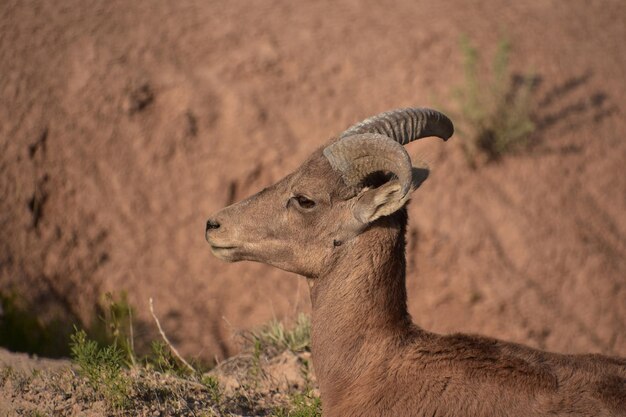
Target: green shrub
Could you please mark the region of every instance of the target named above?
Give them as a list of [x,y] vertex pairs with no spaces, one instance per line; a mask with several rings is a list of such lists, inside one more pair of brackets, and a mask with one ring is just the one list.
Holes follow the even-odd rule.
[[310,317],[300,312],[293,326],[287,327],[281,322],[275,319],[272,320],[257,331],[251,333],[253,343],[256,349],[267,351],[268,350],[278,351],[289,350],[295,352],[306,351],[310,351]]
[[71,315],[61,320],[57,319],[49,320],[41,320],[26,300],[17,294],[0,292],[0,345],[14,351],[32,353],[48,357],[66,357],[71,353],[68,347],[74,325],[86,329],[89,336],[101,345],[114,344],[120,347],[125,354],[125,360],[129,365],[135,363],[135,356],[132,331],[132,309],[127,301],[126,294],[122,291],[118,296],[108,292],[95,307],[95,319],[90,323],[84,323],[78,317]]
[[321,417],[322,413],[320,398],[314,395],[309,391],[295,394],[291,397],[291,404],[287,407],[281,407],[273,412],[272,417]]
[[189,370],[181,365],[180,361],[173,355],[171,349],[161,340],[151,342],[151,353],[146,356],[144,360],[146,367],[151,368],[158,372],[172,374],[180,377],[189,376],[195,376],[190,374]]
[[125,367],[125,354],[116,344],[100,347],[97,342],[88,339],[84,330],[76,330],[71,337],[70,347],[73,360],[79,366],[80,374],[87,378],[89,385],[106,400],[113,409],[124,409],[129,405],[131,388],[131,380],[123,371]]
[[123,357],[126,365],[131,366],[136,364],[134,345],[133,324],[133,310],[128,302],[126,293],[123,291],[118,294],[107,292],[96,307],[97,312],[95,321],[91,325],[89,329],[89,334],[101,345],[116,345],[123,353]]
[[208,390],[212,400],[214,404],[220,406],[222,399],[222,393],[220,385],[218,379],[214,376],[206,374],[201,377],[201,382]]
[[458,90],[456,95],[460,111],[460,132],[463,137],[463,146],[466,157],[471,166],[476,166],[479,160],[494,161],[507,154],[527,148],[529,137],[536,129],[531,116],[531,95],[534,85],[535,77],[531,75],[514,77],[509,67],[510,43],[506,40],[500,40],[488,76],[481,76],[481,56],[477,48],[472,45],[468,38],[464,36],[461,40],[461,48],[464,58],[464,83]]

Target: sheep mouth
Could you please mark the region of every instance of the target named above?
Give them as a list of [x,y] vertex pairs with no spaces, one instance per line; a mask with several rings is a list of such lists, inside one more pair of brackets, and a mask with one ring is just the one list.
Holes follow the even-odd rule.
[[211,245],[211,250],[214,251],[230,250],[237,249],[237,246],[227,246]]
[[236,246],[225,245],[219,246],[221,245],[215,245],[211,244],[211,251],[213,255],[223,260],[228,261],[233,261],[237,260],[237,249],[240,249]]
[[219,242],[219,240],[213,238],[207,234],[206,239],[210,246],[212,251],[232,250],[237,248],[238,246],[233,244],[229,242]]

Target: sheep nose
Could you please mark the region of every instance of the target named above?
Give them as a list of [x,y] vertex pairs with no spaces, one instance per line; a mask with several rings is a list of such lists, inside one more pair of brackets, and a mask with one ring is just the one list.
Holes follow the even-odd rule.
[[204,232],[209,232],[207,231],[212,230],[220,228],[220,223],[214,220],[210,219],[207,222],[206,227],[206,231]]

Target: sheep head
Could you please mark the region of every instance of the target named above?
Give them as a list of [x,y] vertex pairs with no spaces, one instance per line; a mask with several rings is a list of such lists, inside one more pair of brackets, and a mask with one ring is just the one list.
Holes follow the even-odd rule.
[[341,252],[348,249],[351,241],[380,218],[394,213],[404,206],[410,195],[428,176],[426,165],[419,163],[413,166],[408,154],[402,145],[425,136],[436,136],[446,140],[453,134],[453,125],[446,116],[433,110],[411,108],[390,111],[377,115],[351,127],[310,156],[301,167],[275,184],[244,200],[221,210],[207,221],[206,238],[214,255],[224,260],[232,262],[244,260],[262,262],[314,279],[330,267]]

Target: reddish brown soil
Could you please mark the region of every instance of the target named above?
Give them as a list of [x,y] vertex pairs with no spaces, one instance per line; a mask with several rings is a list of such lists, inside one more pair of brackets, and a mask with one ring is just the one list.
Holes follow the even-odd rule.
[[0,291],[16,293],[28,301],[30,310],[45,319],[75,315],[87,321],[102,292],[126,290],[138,316],[137,339],[146,341],[154,335],[146,301],[152,296],[169,336],[186,356],[222,357],[233,352],[232,329],[246,328],[309,307],[303,279],[257,263],[224,264],[211,255],[202,235],[208,214],[258,190],[293,170],[315,148],[353,122],[386,109],[414,105],[454,108],[453,92],[463,78],[459,36],[466,33],[489,58],[503,33],[515,46],[511,65],[520,71],[533,70],[542,80],[535,94],[538,128],[531,151],[472,171],[463,160],[459,135],[445,145],[432,139],[409,146],[409,153],[429,160],[433,174],[410,204],[409,294],[411,311],[419,325],[438,332],[461,331],[481,333],[561,352],[599,352],[626,356],[626,125],[623,117],[626,71],[626,6],[622,0],[588,1],[400,1],[389,4],[375,1],[257,2],[205,1],[149,2],[65,0],[61,2],[4,0],[0,12]]

